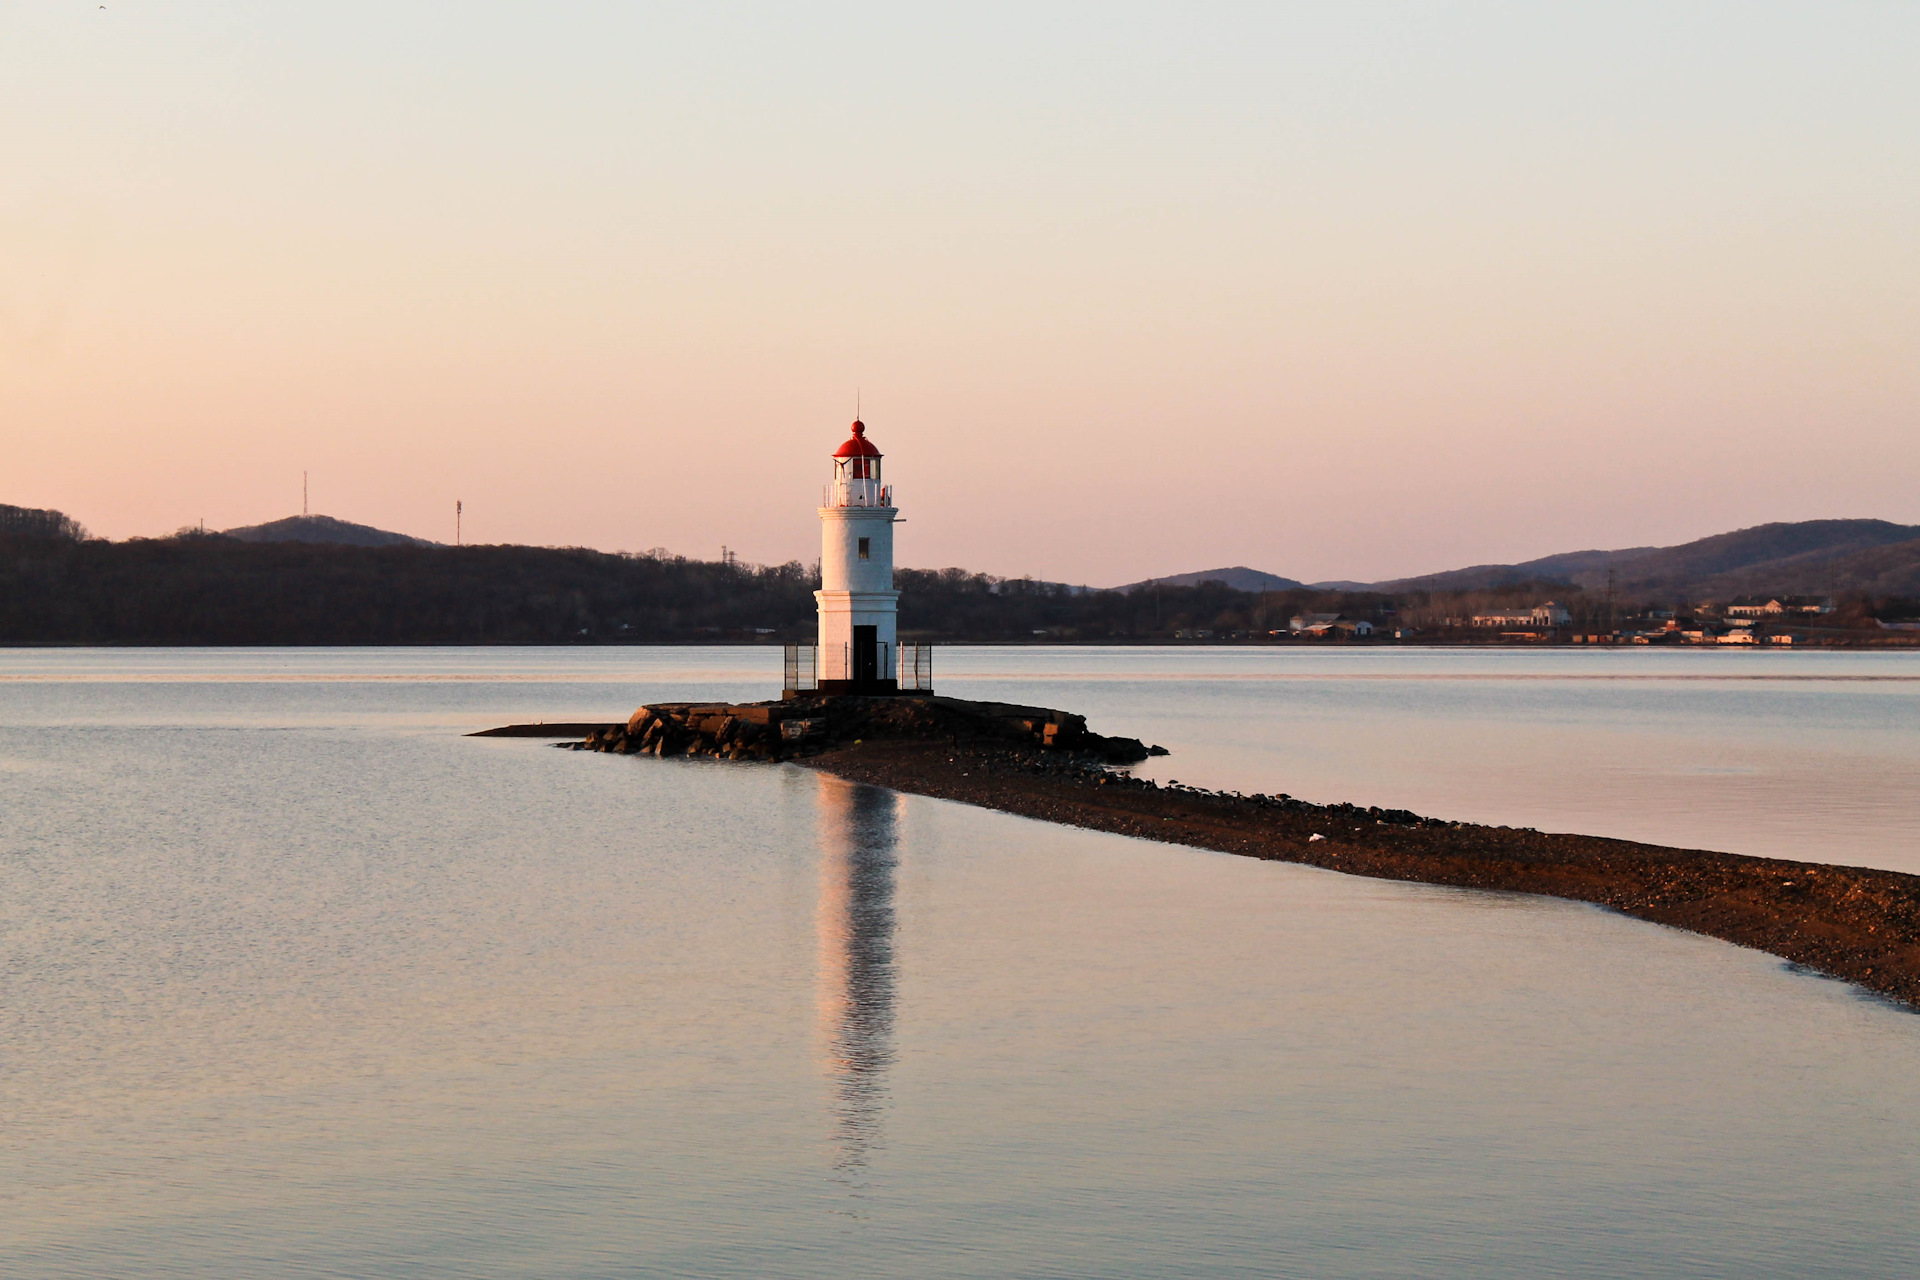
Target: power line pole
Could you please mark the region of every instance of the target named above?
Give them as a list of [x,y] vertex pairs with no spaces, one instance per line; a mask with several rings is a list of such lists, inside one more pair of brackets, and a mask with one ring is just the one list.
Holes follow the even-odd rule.
[[303,507],[302,514],[303,518],[307,517],[309,513],[308,494],[308,472],[303,469]]
[[456,548],[462,545],[461,525],[463,508],[463,504],[461,500],[456,500]]

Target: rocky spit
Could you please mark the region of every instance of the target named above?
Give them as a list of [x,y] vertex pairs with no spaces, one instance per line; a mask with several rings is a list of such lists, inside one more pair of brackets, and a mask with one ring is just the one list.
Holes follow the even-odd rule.
[[[1134,739],[1106,737],[1089,731],[1084,717],[1052,709],[928,696],[869,697],[839,695],[747,704],[679,703],[643,706],[623,725],[565,727],[589,730],[582,742],[562,744],[577,749],[660,756],[689,756],[776,761],[815,756],[850,742],[878,741],[913,742],[937,740],[1036,748],[1058,756],[1115,765],[1136,763],[1163,749],[1151,748]],[[490,734],[507,735],[527,727],[510,726]]]
[[760,704],[670,704],[641,708],[626,724],[595,727],[574,749],[745,760],[791,760],[855,781],[1074,826],[1371,877],[1568,898],[1753,948],[1920,1009],[1920,877],[1891,871],[1678,849],[1611,839],[1445,821],[1394,809],[1313,803],[1287,795],[1222,792],[1134,778],[1122,768],[1161,749],[1091,732],[1082,717],[1057,710],[903,695],[890,698],[829,697]]

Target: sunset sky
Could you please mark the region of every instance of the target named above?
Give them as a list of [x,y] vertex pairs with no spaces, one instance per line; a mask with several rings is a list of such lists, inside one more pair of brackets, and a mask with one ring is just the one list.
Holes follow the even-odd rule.
[[1236,563],[1297,577],[1372,579],[1583,548],[1668,543],[1767,521],[1860,515],[1920,523],[1920,11],[1914,3],[1045,5],[233,4],[28,0],[0,4],[0,503],[57,507],[114,539],[297,514],[304,468],[317,512],[450,542],[459,498],[470,539],[778,560],[818,556],[818,490],[859,397],[904,509],[900,562],[1101,584]]

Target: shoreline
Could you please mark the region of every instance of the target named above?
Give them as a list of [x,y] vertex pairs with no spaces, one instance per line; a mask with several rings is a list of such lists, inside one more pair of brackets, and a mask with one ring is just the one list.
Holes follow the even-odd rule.
[[[1627,840],[1448,821],[1397,810],[1159,784],[1115,769],[1165,752],[1135,739],[1101,736],[1072,712],[929,695],[873,697],[841,695],[749,704],[659,704],[638,709],[627,723],[602,726],[560,747],[616,753],[794,762],[851,781],[1070,826],[1376,878],[1561,898],[1603,906],[1630,916],[1759,950],[1920,1011],[1920,877],[1909,873],[1661,846]],[[561,736],[571,725],[505,727],[480,736]]]
[[1423,819],[1410,812],[1162,786],[1016,748],[886,741],[840,745],[796,762],[852,781],[1071,826],[1265,860],[1289,862],[1373,878],[1554,897],[1600,905],[1636,918],[1735,943],[1863,988],[1920,1012],[1920,876],[1899,872],[1675,848],[1607,838]]

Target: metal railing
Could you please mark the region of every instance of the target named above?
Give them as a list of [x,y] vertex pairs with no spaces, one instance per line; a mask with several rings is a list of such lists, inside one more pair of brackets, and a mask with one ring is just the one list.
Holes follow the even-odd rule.
[[898,645],[897,677],[899,690],[931,692],[933,687],[933,658],[934,646],[927,644],[910,644],[902,643]]
[[[789,644],[784,646],[784,690],[809,693],[818,689],[822,681],[848,681],[854,678],[850,644],[835,646]],[[878,681],[895,680],[900,691],[932,692],[934,645],[901,643],[893,646],[879,646],[876,653]]]
[[784,661],[784,690],[795,691],[812,691],[818,688],[817,646],[809,645],[787,644],[785,648]]
[[892,507],[891,487],[873,479],[848,477],[834,480],[823,488],[823,507]]
[[[818,646],[817,674],[818,680],[835,681],[850,681],[857,678],[851,644],[844,642],[840,645]],[[891,646],[877,645],[874,653],[876,669],[872,678],[878,680],[893,679]]]

